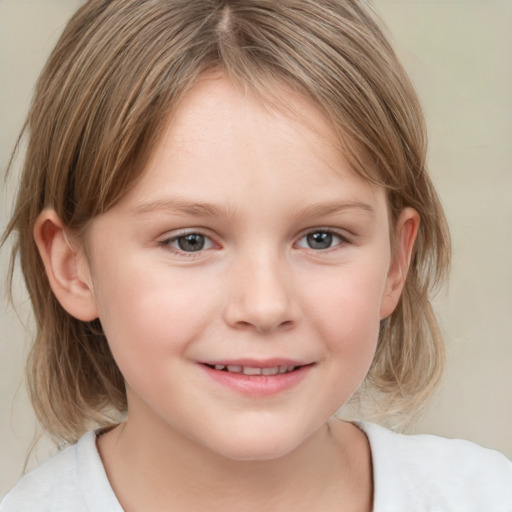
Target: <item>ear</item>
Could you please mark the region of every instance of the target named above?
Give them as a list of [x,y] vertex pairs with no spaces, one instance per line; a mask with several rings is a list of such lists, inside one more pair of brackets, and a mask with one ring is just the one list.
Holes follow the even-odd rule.
[[420,222],[420,215],[412,208],[405,208],[401,213],[397,221],[395,228],[395,244],[392,248],[392,257],[386,281],[385,291],[381,305],[380,319],[384,319],[391,315],[398,303],[406,280],[414,245],[417,235]]
[[98,317],[96,305],[93,294],[92,281],[87,260],[81,249],[72,246],[66,233],[62,222],[54,210],[47,209],[40,214],[35,224],[33,233],[52,291],[63,308],[74,317],[83,321],[91,321]]

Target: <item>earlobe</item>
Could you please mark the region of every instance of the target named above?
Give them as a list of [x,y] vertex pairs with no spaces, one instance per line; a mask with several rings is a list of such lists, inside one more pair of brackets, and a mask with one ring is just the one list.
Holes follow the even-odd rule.
[[405,283],[420,222],[420,215],[412,208],[405,208],[401,213],[397,221],[395,229],[395,246],[392,251],[392,259],[387,277],[385,293],[381,305],[381,319],[387,318],[393,312],[397,305]]
[[81,321],[91,321],[98,317],[90,276],[89,268],[83,252],[72,246],[68,239],[62,222],[54,210],[44,210],[39,216],[34,227],[34,237],[52,290],[60,304],[70,314]]

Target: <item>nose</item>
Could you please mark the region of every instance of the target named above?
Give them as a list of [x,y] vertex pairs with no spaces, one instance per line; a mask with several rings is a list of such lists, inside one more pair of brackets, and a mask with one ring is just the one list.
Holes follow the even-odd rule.
[[293,297],[291,273],[276,255],[266,254],[254,255],[239,262],[237,268],[231,275],[229,280],[230,284],[229,298],[225,311],[225,320],[232,328],[252,330],[261,333],[269,333],[279,330],[285,330],[290,328],[298,321],[298,311]]

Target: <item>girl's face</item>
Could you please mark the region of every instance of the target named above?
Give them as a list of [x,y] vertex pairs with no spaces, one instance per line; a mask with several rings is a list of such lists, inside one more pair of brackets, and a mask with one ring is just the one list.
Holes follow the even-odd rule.
[[[357,176],[334,148],[333,137],[318,110],[289,90],[289,103],[305,122],[296,122],[241,92],[223,78],[203,79],[185,98],[135,187],[115,207],[92,221],[87,237],[87,277],[97,311],[115,359],[126,380],[129,420],[142,426],[149,436],[158,427],[230,458],[260,460],[285,455],[309,438],[349,399],[365,378],[376,348],[380,320],[391,313],[399,297],[402,275],[391,256],[386,194]],[[411,222],[404,214],[401,225]]]

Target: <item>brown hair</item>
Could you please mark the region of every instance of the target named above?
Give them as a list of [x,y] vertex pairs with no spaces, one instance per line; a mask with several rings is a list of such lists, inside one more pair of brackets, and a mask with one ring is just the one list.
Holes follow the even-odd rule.
[[266,98],[280,100],[275,84],[286,82],[320,108],[340,134],[340,145],[356,172],[386,189],[392,221],[407,206],[417,209],[422,219],[409,273],[400,303],[391,317],[382,322],[378,348],[367,382],[399,410],[410,411],[426,400],[437,382],[443,366],[444,351],[439,329],[428,297],[447,271],[450,251],[445,217],[425,168],[426,136],[421,109],[413,88],[372,11],[363,0],[89,0],[73,15],[41,74],[26,124],[28,143],[15,210],[3,238],[17,232],[11,263],[19,256],[37,322],[37,334],[28,362],[27,372],[32,402],[43,427],[57,438],[73,441],[92,425],[113,423],[115,413],[125,411],[126,401],[123,378],[109,350],[99,322],[81,322],[65,312],[52,293],[32,233],[36,219],[44,208],[53,208],[70,231],[80,236],[91,219],[113,206],[134,183],[171,113],[202,72],[219,67],[237,84]]

